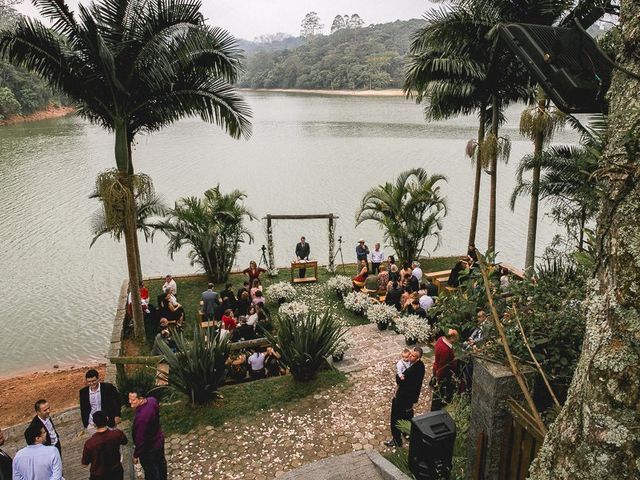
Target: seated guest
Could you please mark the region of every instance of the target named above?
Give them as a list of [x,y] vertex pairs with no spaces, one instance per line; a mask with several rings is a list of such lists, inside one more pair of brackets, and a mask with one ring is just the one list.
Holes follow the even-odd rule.
[[409,262],[404,262],[402,268],[400,272],[400,285],[404,287],[405,287],[409,284],[409,280],[412,272],[411,265]]
[[248,275],[249,281],[252,285],[254,280],[259,279],[260,274],[266,272],[266,270],[258,267],[255,261],[250,261],[249,267],[243,270],[242,273]]
[[412,309],[411,304],[413,303],[414,299],[417,299],[417,294],[415,293],[404,292],[402,298],[402,312],[406,312]]
[[253,299],[253,302],[251,302],[255,305],[264,305],[265,301],[265,299],[261,290],[257,290]]
[[236,299],[238,300],[241,298],[242,294],[242,293],[246,291],[249,295],[250,293],[250,284],[248,281],[244,281],[243,283],[243,287],[238,290],[236,295]]
[[181,304],[178,303],[174,295],[169,291],[165,295],[165,296],[160,306],[160,313],[161,317],[167,318],[169,320],[175,320],[177,325],[180,327],[182,326],[184,319],[184,310]]
[[477,351],[478,345],[481,344],[484,339],[484,331],[487,327],[486,323],[487,321],[487,317],[486,313],[481,309],[477,314],[477,326],[472,332],[469,337],[466,341],[462,343],[462,348],[465,350],[470,350]]
[[472,266],[474,266],[478,261],[478,257],[476,249],[474,244],[470,243],[468,247],[467,255],[468,263]]
[[257,311],[257,307],[255,305],[251,305],[248,309],[247,311],[246,320],[247,324],[252,327],[255,328],[259,318]]
[[408,286],[408,290],[411,292],[415,292],[417,293],[419,289],[419,281],[418,277],[412,274],[409,278]]
[[249,370],[250,377],[253,379],[265,378],[265,354],[263,349],[259,348],[248,358]]
[[141,303],[144,313],[150,313],[149,307],[150,301],[150,297],[148,289],[145,287],[143,281],[141,281],[140,284],[139,292],[141,301]]
[[273,349],[274,348],[270,346],[266,348],[265,357],[265,372],[268,377],[278,376],[286,374],[286,368],[282,364],[280,360],[281,356],[278,352]]
[[427,314],[425,310],[420,306],[420,302],[417,298],[413,298],[412,301],[411,305],[408,307],[407,311],[409,314],[413,314],[418,316],[421,318],[427,319]]
[[176,352],[176,345],[174,340],[170,337],[170,332],[167,328],[163,328],[156,336],[154,340],[154,344],[152,350],[152,355],[164,355],[158,344],[162,343],[166,344],[173,352]]
[[434,300],[428,295],[426,294],[419,297],[419,303],[421,308],[426,312],[428,312],[430,308],[434,305]]
[[238,316],[244,315],[244,316],[248,315],[248,310],[251,305],[250,295],[248,291],[243,291],[241,295],[236,303],[236,312]]
[[231,353],[227,359],[225,363],[227,367],[227,372],[229,376],[236,382],[241,382],[245,380],[247,375],[247,367],[246,356],[243,354],[238,352],[236,353]]
[[358,275],[357,275],[351,279],[355,282],[362,283],[366,280],[366,279],[368,275],[368,265],[366,260],[361,260],[359,266],[360,269]]
[[387,292],[385,299],[385,304],[394,306],[399,312],[402,306],[401,299],[403,292],[399,285],[397,281],[389,282],[391,288]]
[[389,283],[389,274],[384,264],[381,264],[379,268],[379,272],[377,276],[378,278],[378,290],[381,291],[385,291],[388,283]]
[[222,318],[223,328],[229,332],[231,332],[237,327],[237,323],[235,318],[233,316],[233,312],[231,309],[227,309],[222,316]]
[[395,264],[390,264],[389,269],[389,281],[399,282],[400,278],[400,273],[396,264],[394,263]]
[[429,280],[427,280],[426,287],[426,294],[433,298],[438,296],[438,287],[433,283]]
[[175,281],[172,277],[171,275],[166,275],[165,279],[165,283],[163,284],[162,289],[165,294],[169,289],[173,295],[177,297],[177,285]]
[[259,279],[254,279],[250,290],[250,297],[252,301],[255,299],[255,295],[257,291],[263,292],[262,291],[262,287],[261,283]]
[[459,277],[460,273],[464,271],[467,267],[467,263],[463,261],[458,261],[452,269],[447,282],[448,286],[456,288],[460,286],[460,282]]
[[504,293],[509,293],[510,281],[509,270],[503,267],[501,268],[500,285],[500,290]]
[[236,303],[237,299],[234,293],[231,289],[232,288],[232,284],[231,283],[227,283],[225,287],[225,289],[220,292],[220,298],[227,298],[231,304],[232,306],[229,308],[235,309],[236,307]]
[[365,289],[370,291],[377,292],[379,285],[379,280],[378,275],[373,274],[366,277],[364,287]]
[[247,324],[247,319],[243,316],[239,318],[238,326],[233,332],[233,341],[243,341],[252,340],[256,338],[254,327]]

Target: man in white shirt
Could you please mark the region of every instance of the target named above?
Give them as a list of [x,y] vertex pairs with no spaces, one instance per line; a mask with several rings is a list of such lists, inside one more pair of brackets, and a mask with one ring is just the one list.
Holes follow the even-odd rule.
[[36,414],[32,420],[31,425],[38,427],[45,427],[46,434],[46,439],[43,445],[50,446],[55,446],[61,455],[61,446],[60,439],[51,418],[51,410],[48,403],[45,399],[41,399],[36,402],[34,406]]
[[425,294],[425,295],[420,296],[419,301],[420,306],[426,313],[434,304],[434,300],[430,296]]
[[25,432],[25,439],[28,445],[17,452],[13,461],[13,480],[64,480],[62,476],[62,464],[59,451],[55,447],[43,445],[47,439],[47,432],[45,428],[40,425],[31,423]]
[[380,264],[384,261],[384,254],[380,247],[380,243],[375,243],[374,249],[371,253],[372,270],[372,274],[377,274],[379,269]]
[[421,282],[422,280],[423,273],[419,262],[415,261],[412,264],[413,269],[412,271],[412,275],[415,276],[418,282]]
[[168,289],[171,289],[171,293],[175,296],[177,296],[177,285],[175,281],[172,277],[171,275],[166,275],[165,279],[165,283],[164,283],[162,288],[163,292],[167,292]]

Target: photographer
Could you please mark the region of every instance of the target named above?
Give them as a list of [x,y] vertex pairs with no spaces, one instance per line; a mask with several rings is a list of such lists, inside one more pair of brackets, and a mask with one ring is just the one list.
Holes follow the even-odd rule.
[[260,275],[266,271],[265,269],[258,267],[255,261],[251,261],[248,268],[247,268],[241,272],[249,276],[249,284],[252,285],[254,280],[259,279]]
[[356,247],[357,264],[360,265],[363,260],[365,261],[368,269],[368,256],[370,252],[369,247],[365,244],[365,240],[361,238],[358,242],[358,244]]

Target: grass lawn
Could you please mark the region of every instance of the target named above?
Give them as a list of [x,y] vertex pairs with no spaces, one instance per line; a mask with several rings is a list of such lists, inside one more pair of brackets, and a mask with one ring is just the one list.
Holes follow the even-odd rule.
[[[163,405],[161,409],[161,420],[163,429],[167,434],[178,433],[186,433],[201,425],[210,425],[217,427],[228,421],[243,417],[254,416],[260,412],[273,407],[282,408],[298,400],[335,385],[346,382],[346,375],[336,370],[326,370],[320,372],[312,381],[304,383],[296,382],[291,375],[271,378],[223,387],[219,390],[225,399],[217,400],[212,404],[204,406],[193,406],[182,401],[171,404]],[[127,414],[132,415],[129,410]]]

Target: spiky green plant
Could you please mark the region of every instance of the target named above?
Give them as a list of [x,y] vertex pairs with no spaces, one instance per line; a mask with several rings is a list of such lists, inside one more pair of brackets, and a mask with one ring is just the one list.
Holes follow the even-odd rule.
[[287,316],[279,317],[277,323],[277,337],[265,329],[264,334],[281,356],[282,363],[288,367],[294,378],[298,381],[305,382],[311,380],[322,366],[326,364],[328,358],[332,356],[346,331],[337,317],[327,309],[324,313],[311,312],[305,316],[295,318]]
[[177,349],[174,353],[164,341],[158,343],[165,361],[169,364],[169,374],[159,371],[158,376],[167,383],[168,387],[188,396],[193,404],[202,405],[214,399],[218,388],[224,378],[225,370],[225,362],[229,353],[229,336],[221,337],[220,332],[210,327],[205,329],[198,328],[194,329],[192,342],[188,342],[182,333],[172,332]]

